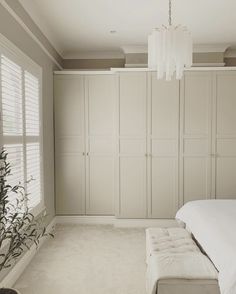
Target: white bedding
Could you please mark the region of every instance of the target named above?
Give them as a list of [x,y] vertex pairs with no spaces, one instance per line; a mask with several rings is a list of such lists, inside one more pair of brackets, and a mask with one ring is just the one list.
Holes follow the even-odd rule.
[[195,201],[185,204],[177,213],[176,218],[183,221],[210,258],[219,272],[219,283],[222,294],[236,294],[236,200],[204,200],[200,201]]

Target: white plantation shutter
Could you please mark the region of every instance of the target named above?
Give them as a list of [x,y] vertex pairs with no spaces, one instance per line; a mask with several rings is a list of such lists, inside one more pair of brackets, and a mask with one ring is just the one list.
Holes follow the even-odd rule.
[[[40,117],[40,94],[41,72],[30,68],[28,63],[22,62],[19,58],[19,62],[9,54],[2,50],[0,43],[0,96],[1,118],[1,144],[6,150],[8,154],[8,160],[11,165],[11,174],[8,178],[8,182],[13,186],[20,183],[25,189],[27,196],[23,202],[34,212],[36,212],[43,207],[42,184],[41,148]],[[9,196],[10,201],[14,204],[16,197],[15,193]]]

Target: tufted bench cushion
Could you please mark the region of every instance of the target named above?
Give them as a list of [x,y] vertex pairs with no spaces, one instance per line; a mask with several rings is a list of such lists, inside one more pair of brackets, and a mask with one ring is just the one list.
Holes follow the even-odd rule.
[[147,270],[147,288],[148,294],[213,294],[220,294],[217,280],[218,274],[215,268],[211,262],[200,250],[192,238],[190,233],[186,230],[182,228],[170,228],[166,229],[160,228],[150,228],[146,230],[146,244],[147,250],[146,254]]
[[149,257],[154,253],[161,252],[177,253],[190,251],[191,252],[196,251],[200,251],[193,240],[190,233],[186,230],[182,228],[147,228],[146,231],[146,260],[148,264]]

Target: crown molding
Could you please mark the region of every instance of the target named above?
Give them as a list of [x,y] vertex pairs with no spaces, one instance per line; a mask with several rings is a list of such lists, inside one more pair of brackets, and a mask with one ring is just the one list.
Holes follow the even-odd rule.
[[218,52],[224,53],[230,45],[231,44],[195,44],[193,47],[193,53],[209,53]]
[[37,1],[27,0],[18,0],[21,5],[24,9],[30,16],[33,21],[38,27],[44,35],[49,40],[51,44],[56,50],[59,54],[60,55],[62,55],[63,49],[62,47],[56,39],[54,34],[50,31],[49,27],[46,22],[45,24],[44,18],[42,18],[37,9],[36,2]]
[[0,0],[0,3],[8,12],[17,22],[25,31],[39,46],[53,62],[57,65],[59,69],[63,69],[61,65],[53,56],[47,49],[43,44],[31,31],[28,27],[23,21],[15,12],[7,3],[5,0]]
[[122,59],[124,58],[124,54],[120,51],[86,51],[84,52],[79,52],[75,53],[71,52],[66,52],[61,56],[65,59]]
[[128,45],[120,47],[124,53],[125,54],[144,53],[148,53],[148,46],[146,45]]
[[[196,53],[207,53],[220,52],[224,53],[230,46],[230,44],[196,44],[194,45],[193,46],[193,52]],[[130,45],[128,46],[122,46],[121,48],[125,54],[144,53],[148,53],[148,46],[144,45],[140,46]]]

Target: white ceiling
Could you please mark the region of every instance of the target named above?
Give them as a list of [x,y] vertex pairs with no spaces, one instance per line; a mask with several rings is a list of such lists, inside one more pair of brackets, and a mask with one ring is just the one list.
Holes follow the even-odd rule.
[[[168,0],[19,0],[24,7],[61,55],[66,58],[81,57],[86,56],[90,53],[97,52],[101,55],[109,57],[114,56],[119,56],[121,51],[120,48],[129,45],[145,45],[147,42],[147,36],[153,28],[167,23],[168,17]],[[193,35],[194,44],[229,44],[233,47],[236,47],[236,0],[173,0],[173,23],[186,25]],[[110,33],[111,30],[117,30],[115,34]]]

